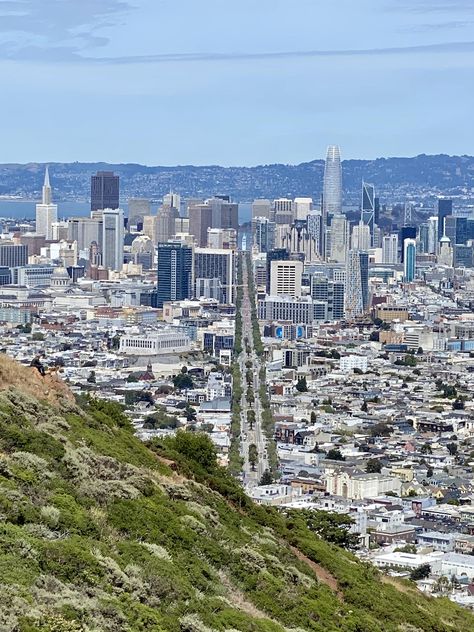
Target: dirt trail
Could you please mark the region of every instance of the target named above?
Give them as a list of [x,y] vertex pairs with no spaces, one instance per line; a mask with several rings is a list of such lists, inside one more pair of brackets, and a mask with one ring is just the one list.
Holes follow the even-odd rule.
[[303,554],[300,550],[292,546],[290,548],[297,558],[307,564],[313,571],[316,575],[319,581],[320,581],[326,585],[334,592],[335,592],[340,601],[343,601],[343,594],[339,587],[337,580],[332,574],[320,565],[313,561]]

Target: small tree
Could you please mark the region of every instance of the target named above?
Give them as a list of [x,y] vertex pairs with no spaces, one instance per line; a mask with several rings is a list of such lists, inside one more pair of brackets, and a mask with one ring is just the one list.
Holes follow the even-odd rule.
[[[185,372],[181,371],[178,375],[173,378],[173,382],[175,389],[180,390],[189,389],[193,387],[193,381],[190,375],[187,374],[187,368]],[[185,368],[187,367],[182,367]]]
[[248,459],[253,472],[254,470],[255,472],[255,468],[258,461],[258,450],[256,445],[254,444],[250,444],[249,448]]
[[377,459],[372,458],[367,461],[366,468],[366,472],[369,473],[380,473],[382,468],[382,466],[381,462]]
[[331,460],[344,461],[345,459],[341,452],[338,448],[332,448],[327,452],[326,457],[327,459]]
[[313,411],[311,411],[310,418],[310,422],[311,424],[315,424],[317,420],[317,416],[315,412]]
[[424,454],[432,454],[432,449],[430,444],[428,443],[424,443],[421,448],[421,453]]
[[448,444],[447,443],[446,447],[450,455],[453,456],[457,454],[458,450],[457,444],[453,442]]
[[263,474],[260,481],[259,485],[268,485],[273,483],[273,479],[271,474],[269,470],[267,469],[266,469]]
[[89,376],[87,378],[87,382],[93,384],[97,383],[96,382],[96,376],[95,371],[91,371],[89,374]]
[[299,379],[296,385],[296,390],[299,392],[307,392],[308,390],[306,377],[303,377]]
[[413,581],[424,579],[430,576],[431,572],[431,566],[428,564],[422,564],[411,571],[410,575],[410,579]]
[[184,410],[184,414],[188,422],[192,422],[196,420],[196,410],[188,403],[185,408]]
[[198,463],[207,470],[211,471],[215,469],[217,464],[216,450],[210,438],[204,433],[190,432],[179,430],[174,438],[168,440],[170,446],[185,457]]

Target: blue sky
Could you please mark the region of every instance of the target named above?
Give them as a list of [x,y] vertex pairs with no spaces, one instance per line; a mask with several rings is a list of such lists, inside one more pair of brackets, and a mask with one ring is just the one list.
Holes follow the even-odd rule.
[[225,0],[0,0],[0,115],[1,125],[0,162],[55,161],[81,161],[138,162],[152,165],[197,164],[248,165],[276,162],[295,163],[323,157],[327,144],[340,143],[344,158],[367,158],[424,153],[474,154],[474,0]]

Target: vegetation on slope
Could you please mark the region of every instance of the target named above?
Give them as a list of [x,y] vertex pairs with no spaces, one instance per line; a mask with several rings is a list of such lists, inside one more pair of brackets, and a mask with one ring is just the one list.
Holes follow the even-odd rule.
[[[433,632],[467,632],[474,628],[474,617],[444,599],[434,600],[422,596],[409,584],[398,587],[381,582],[377,570],[359,562],[349,553],[323,541],[308,529],[305,513],[285,515],[253,504],[231,476],[217,466],[213,447],[204,435],[179,432],[176,438],[146,446],[135,438],[128,422],[118,405],[85,398],[77,404],[63,397],[55,405],[34,399],[27,392],[6,388],[0,394],[0,632],[139,631],[166,632],[298,632],[305,631],[387,632],[414,631]],[[30,376],[28,370],[17,366],[17,372]]]

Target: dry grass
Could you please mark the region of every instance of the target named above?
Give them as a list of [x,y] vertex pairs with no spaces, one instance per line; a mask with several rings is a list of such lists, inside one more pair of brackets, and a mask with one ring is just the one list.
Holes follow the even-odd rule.
[[45,400],[54,405],[59,405],[63,400],[74,402],[74,396],[66,385],[56,373],[48,374],[43,378],[36,369],[31,367],[26,367],[19,364],[4,354],[0,354],[0,390],[7,390],[10,388],[16,388],[26,393],[39,400]]

